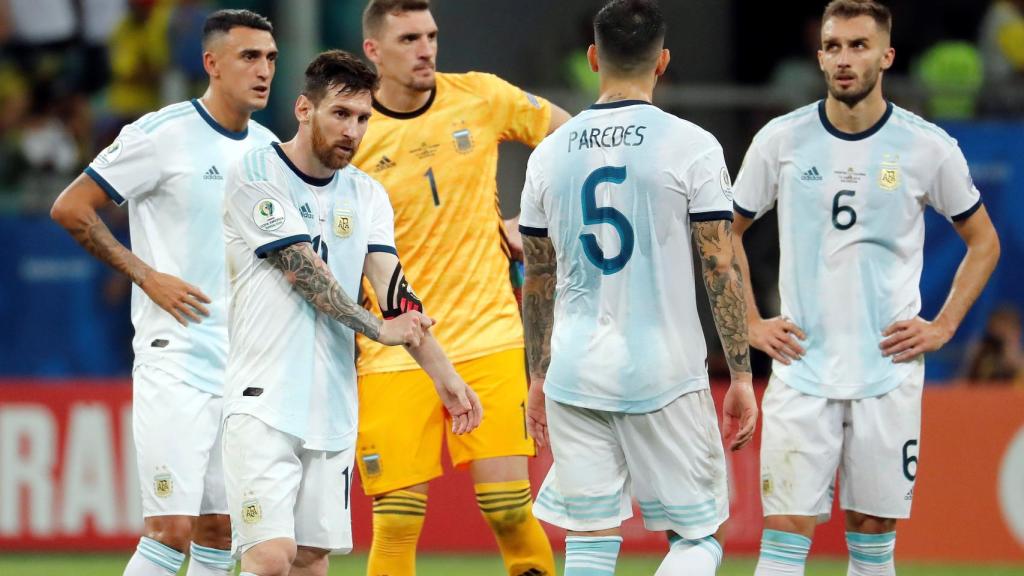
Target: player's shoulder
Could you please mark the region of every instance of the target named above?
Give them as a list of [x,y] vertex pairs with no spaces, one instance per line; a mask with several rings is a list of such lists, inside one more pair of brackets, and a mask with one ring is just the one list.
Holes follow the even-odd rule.
[[754,142],[766,143],[791,133],[795,130],[818,122],[820,125],[820,108],[823,102],[821,100],[802,106],[788,113],[775,117],[762,127],[754,138]]
[[192,101],[185,101],[166,106],[156,111],[148,113],[128,125],[144,134],[152,136],[163,133],[180,126],[182,122],[194,118],[198,113]]
[[889,121],[893,123],[893,127],[906,132],[913,136],[918,143],[924,142],[939,148],[949,148],[958,146],[956,139],[951,136],[941,127],[904,108],[891,104],[892,108],[891,117]]
[[382,195],[387,198],[386,190],[383,185],[377,180],[353,164],[350,164],[342,170],[340,176],[349,180],[353,187],[368,190],[371,196]]
[[277,173],[274,164],[278,158],[277,151],[271,143],[255,146],[244,153],[238,161],[235,173],[241,183],[265,182],[272,180]]
[[505,83],[500,77],[494,74],[490,73],[474,71],[458,73],[437,73],[437,80],[438,84],[458,90],[474,93],[478,93],[482,90],[490,90],[493,86]]
[[665,111],[657,107],[652,107],[656,110],[652,114],[655,118],[659,118],[663,124],[674,136],[673,141],[691,148],[704,149],[710,149],[721,148],[719,141],[710,131],[695,123]]
[[248,129],[251,135],[255,137],[255,141],[261,143],[268,144],[271,142],[278,142],[279,140],[275,134],[269,129],[254,119],[249,118]]

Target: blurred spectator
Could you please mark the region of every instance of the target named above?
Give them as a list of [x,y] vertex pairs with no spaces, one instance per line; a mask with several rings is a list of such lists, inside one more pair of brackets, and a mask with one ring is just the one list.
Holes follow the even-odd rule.
[[1020,313],[1010,305],[999,308],[990,316],[984,333],[980,341],[974,345],[968,355],[966,376],[968,384],[983,384],[988,383],[1013,384],[1024,387],[1024,343],[1022,343],[1022,327]]
[[973,44],[963,41],[943,41],[936,44],[923,53],[915,67],[915,77],[927,91],[926,106],[930,118],[936,120],[966,120],[974,116],[979,93],[982,87],[984,77],[982,59],[978,49]]
[[987,107],[994,112],[1005,112],[1013,110],[1016,103],[1018,112],[1021,100],[1019,91],[1024,79],[1024,0],[995,0],[990,5],[983,18],[980,28],[978,42],[984,64],[987,89]]
[[115,126],[104,126],[108,142],[114,138],[110,131],[115,133],[123,125],[136,119],[146,112],[160,108],[160,87],[164,72],[168,69],[171,51],[168,36],[169,24],[172,2],[165,0],[130,0],[128,13],[116,28],[110,39],[109,47],[112,78],[108,93],[108,104]]
[[171,68],[164,79],[163,98],[164,102],[176,102],[200,95],[205,88],[208,79],[203,66],[202,47],[202,29],[210,10],[197,0],[181,0],[171,13],[167,39],[171,45]]
[[824,97],[823,82],[823,74],[819,66],[816,55],[821,46],[821,19],[817,17],[810,17],[805,20],[802,32],[803,48],[799,54],[791,55],[779,61],[771,73],[770,85],[772,90],[783,97],[788,102],[787,109],[799,107]]

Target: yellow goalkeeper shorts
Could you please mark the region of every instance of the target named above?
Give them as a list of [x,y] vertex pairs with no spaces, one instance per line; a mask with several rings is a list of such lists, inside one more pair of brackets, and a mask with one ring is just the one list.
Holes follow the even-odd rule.
[[455,364],[455,369],[480,397],[484,412],[482,425],[470,434],[458,436],[451,433],[451,424],[430,379],[423,370],[370,374],[359,378],[359,429],[356,458],[364,491],[372,496],[420,484],[442,475],[441,453],[442,437],[446,438],[452,464],[460,468],[475,460],[497,457],[535,454],[534,444],[527,434],[525,416],[527,392],[524,349],[516,348]]

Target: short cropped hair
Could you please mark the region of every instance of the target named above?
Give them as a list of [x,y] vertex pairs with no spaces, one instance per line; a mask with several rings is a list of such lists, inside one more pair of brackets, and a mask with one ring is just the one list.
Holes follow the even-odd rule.
[[390,14],[395,15],[410,12],[429,10],[430,6],[429,0],[370,0],[363,12],[362,21],[362,26],[364,38],[375,37],[386,16]]
[[641,71],[655,62],[663,45],[667,27],[662,11],[655,0],[611,0],[596,15],[594,21],[595,42],[602,61],[620,71],[628,73]]
[[880,29],[891,35],[892,27],[892,15],[890,9],[884,5],[874,0],[833,0],[825,7],[822,22],[834,17],[848,19],[860,16],[868,16],[872,18]]
[[329,90],[334,90],[338,93],[351,94],[357,94],[364,91],[374,92],[378,86],[378,77],[363,61],[350,53],[338,49],[321,52],[307,67],[305,71],[305,83],[302,93],[316,105],[321,102]]
[[202,43],[205,47],[210,39],[219,34],[227,34],[232,28],[243,27],[266,31],[273,34],[273,27],[269,19],[257,13],[242,9],[225,9],[214,12],[207,17],[203,26]]

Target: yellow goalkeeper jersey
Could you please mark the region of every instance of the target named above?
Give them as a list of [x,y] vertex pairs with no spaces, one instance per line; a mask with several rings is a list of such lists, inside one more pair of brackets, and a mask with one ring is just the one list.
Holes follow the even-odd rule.
[[[551,114],[550,103],[489,74],[471,72],[463,74],[436,74],[436,88],[422,109],[408,113],[391,112],[376,101],[368,129],[353,163],[385,186],[394,209],[396,247],[411,285],[423,302],[425,313],[438,321],[432,332],[454,363],[523,346],[521,318],[509,279],[508,251],[498,202],[496,176],[499,143],[511,139],[534,147],[546,136]],[[358,368],[360,374],[408,370],[419,367],[401,347],[385,347],[360,336]],[[363,285],[372,302],[377,302],[368,283]]]

